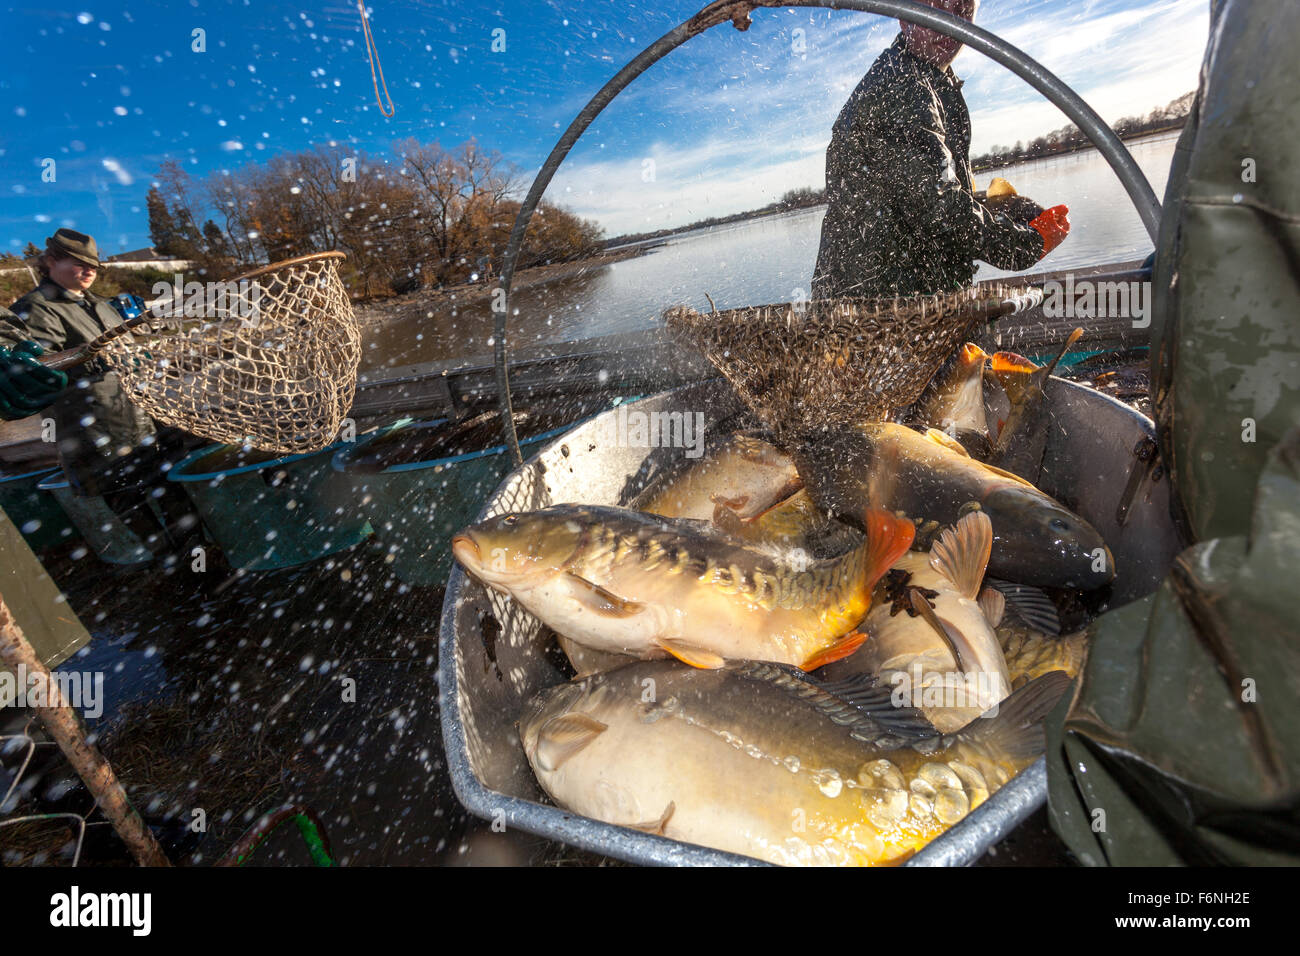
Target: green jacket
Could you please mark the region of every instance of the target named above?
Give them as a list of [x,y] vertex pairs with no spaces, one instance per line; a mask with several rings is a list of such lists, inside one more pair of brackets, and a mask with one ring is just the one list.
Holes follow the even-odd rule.
[[[60,462],[74,487],[83,494],[100,494],[131,487],[153,478],[142,469],[137,447],[156,434],[155,424],[146,413],[128,401],[115,373],[106,370],[98,361],[69,370],[70,387],[53,403],[52,412]],[[88,292],[80,299],[48,279],[10,307],[17,320],[0,321],[0,339],[7,345],[31,338],[50,351],[58,351],[89,342],[108,328],[121,324],[121,317],[105,299]]]
[[814,299],[848,296],[880,297],[956,291],[971,286],[977,258],[1009,271],[1027,269],[1042,257],[1043,241],[1038,231],[989,210],[974,197],[969,157],[971,129],[968,111],[952,69],[942,70],[908,53],[901,36],[878,58],[852,94],[836,121],[826,159],[826,213],[812,286]]
[[1300,40],[1300,5],[1233,0],[1213,6],[1211,34],[1196,100],[1170,167],[1152,283],[1152,394],[1163,466],[1176,494],[1176,514],[1188,543],[1154,595],[1100,616],[1091,627],[1088,659],[1075,690],[1047,720],[1047,769],[1052,825],[1083,863],[1156,866],[1180,864],[1296,865],[1300,860],[1300,634],[1294,602],[1300,549],[1300,184],[1292,173],[1294,145],[1300,137],[1300,86],[1277,63],[1288,62]]

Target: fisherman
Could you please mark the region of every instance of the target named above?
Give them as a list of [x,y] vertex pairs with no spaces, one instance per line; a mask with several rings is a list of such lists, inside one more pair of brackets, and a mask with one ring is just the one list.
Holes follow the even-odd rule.
[[61,466],[74,492],[80,496],[100,496],[135,532],[147,538],[157,535],[160,527],[143,506],[151,484],[157,489],[162,466],[181,452],[182,432],[161,428],[141,409],[127,399],[116,375],[97,360],[78,367],[72,383],[64,373],[43,367],[37,360],[46,350],[63,350],[86,344],[124,320],[106,299],[89,291],[100,269],[97,246],[92,236],[63,227],[46,240],[46,249],[35,263],[43,281],[0,317],[0,416],[15,421],[53,406],[54,437]]
[[[972,285],[975,258],[1012,271],[1027,269],[1057,246],[1070,230],[1065,205],[1048,209],[1026,224],[992,211],[975,198],[969,156],[971,133],[969,114],[951,63],[962,47],[958,40],[901,20],[902,32],[878,58],[848,100],[836,121],[826,160],[826,213],[812,286],[813,298],[902,296],[954,292]],[[974,17],[979,0],[921,0],[927,4],[967,20]]]

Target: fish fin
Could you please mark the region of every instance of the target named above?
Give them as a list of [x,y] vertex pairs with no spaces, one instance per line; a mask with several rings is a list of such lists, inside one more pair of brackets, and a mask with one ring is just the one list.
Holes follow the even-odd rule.
[[875,673],[859,673],[834,681],[821,681],[797,668],[772,662],[746,661],[736,665],[735,672],[737,676],[769,685],[789,694],[803,705],[811,704],[838,726],[845,727],[854,739],[886,749],[893,749],[911,741],[939,736],[938,731],[922,712],[895,699],[895,685],[882,683]]
[[913,587],[909,592],[910,603],[912,607],[925,622],[935,631],[952,653],[954,662],[959,669],[965,671],[970,669],[970,662],[965,659],[958,642],[951,631],[937,615],[926,599]]
[[1003,351],[993,354],[991,362],[991,370],[1003,388],[1012,404],[1019,404],[1025,400],[1026,394],[1034,382],[1034,376],[1041,368],[1028,359],[1016,353]]
[[1061,632],[1060,618],[1056,606],[1043,590],[1035,587],[987,577],[986,584],[996,589],[1004,595],[1008,606],[1020,620],[1033,629],[1054,637],[1060,636]]
[[1019,195],[1013,186],[1005,179],[1001,177],[994,177],[991,181],[986,191],[986,196],[992,198],[1004,196],[1015,196]]
[[864,548],[864,589],[870,593],[878,580],[909,550],[916,533],[916,527],[913,522],[893,515],[883,509],[869,508],[864,517],[864,526],[867,538]]
[[644,603],[627,600],[600,586],[572,572],[565,572],[568,578],[580,586],[573,593],[574,598],[585,608],[602,617],[617,618],[626,618],[642,612],[647,608]]
[[539,735],[536,750],[536,759],[542,770],[551,771],[556,770],[587,746],[607,729],[607,725],[584,713],[571,712],[550,719],[543,727]]
[[799,665],[802,670],[811,671],[826,665],[850,656],[857,651],[868,638],[867,634],[859,632],[852,632],[838,639],[834,643],[811,656]]
[[958,732],[956,736],[992,747],[1016,761],[1029,761],[1045,751],[1045,732],[1041,722],[1053,710],[1073,680],[1065,671],[1052,671],[1036,678],[1016,691]]
[[979,593],[991,552],[993,536],[991,521],[984,511],[971,511],[961,518],[953,527],[945,528],[930,549],[930,566],[949,580],[963,597],[974,600]]
[[1009,351],[999,351],[992,356],[991,369],[995,375],[1000,377],[1002,373],[1015,375],[1032,374],[1041,368],[1029,359],[1017,353]]
[[937,731],[921,710],[901,703],[895,699],[895,684],[883,683],[877,674],[861,673],[833,681],[820,681],[798,672],[800,679],[817,687],[837,700],[851,705],[854,713],[846,713],[829,706],[824,708],[835,722],[851,726],[857,739],[868,740],[874,735],[884,734],[923,738],[937,736]]
[[680,661],[693,667],[701,669],[717,669],[723,667],[725,663],[725,659],[717,653],[679,639],[659,639],[656,644],[662,649]]
[[982,364],[988,360],[989,356],[981,347],[974,343],[965,343],[960,350],[960,356],[959,360],[964,367],[969,367],[975,364]]
[[979,604],[990,626],[995,628],[1002,622],[1006,608],[1006,600],[1003,594],[995,588],[986,586],[980,592],[978,599]]
[[924,432],[924,437],[935,443],[963,456],[969,458],[969,452],[954,438],[944,432],[934,428],[929,428]]
[[1083,335],[1083,328],[1075,328],[1070,334],[1056,356],[1052,360],[1041,372],[1040,387],[1045,384],[1047,380],[1053,373],[1058,364],[1073,346]]
[[1001,468],[984,462],[983,466],[990,471],[1002,477],[1011,479],[1027,487],[1037,489],[1035,485],[1023,477]]
[[670,802],[664,812],[658,820],[650,821],[639,823],[628,824],[629,827],[646,833],[657,835],[663,835],[667,824],[675,811],[675,802]]

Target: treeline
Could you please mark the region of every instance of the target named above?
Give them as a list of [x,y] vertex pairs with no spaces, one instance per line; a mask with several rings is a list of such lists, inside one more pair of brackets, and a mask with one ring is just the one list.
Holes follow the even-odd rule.
[[606,248],[665,237],[688,231],[752,219],[819,205],[825,202],[824,190],[802,187],[786,192],[780,200],[757,209],[720,217],[713,217],[695,222],[685,226],[642,233],[621,235],[603,243]]
[[[971,160],[972,168],[978,172],[1025,161],[1091,148],[1093,144],[1073,123],[1032,139],[1027,144],[1020,140],[1013,146],[996,146]],[[1185,124],[1195,93],[1188,92],[1162,107],[1155,107],[1147,115],[1122,118],[1112,125],[1114,132],[1123,139],[1181,127]]]
[[[473,140],[453,150],[411,139],[393,144],[393,158],[377,157],[334,146],[278,155],[264,163],[215,172],[195,180],[175,161],[164,162],[146,199],[152,243],[161,254],[199,261],[209,272],[223,276],[253,265],[336,248],[348,254],[343,277],[356,294],[368,296],[448,285],[497,276],[520,202],[521,176],[499,153],[484,151]],[[599,252],[604,234],[600,226],[544,201],[532,218],[517,268],[585,258]]]

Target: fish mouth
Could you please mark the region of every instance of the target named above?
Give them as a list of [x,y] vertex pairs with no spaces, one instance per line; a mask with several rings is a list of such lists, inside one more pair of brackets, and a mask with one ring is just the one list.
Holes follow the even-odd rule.
[[469,533],[462,533],[453,536],[451,548],[454,556],[468,570],[477,570],[481,568],[482,562],[481,548]]

